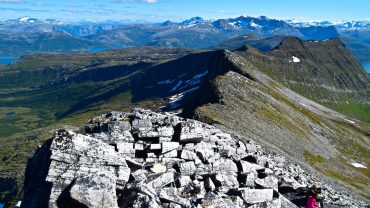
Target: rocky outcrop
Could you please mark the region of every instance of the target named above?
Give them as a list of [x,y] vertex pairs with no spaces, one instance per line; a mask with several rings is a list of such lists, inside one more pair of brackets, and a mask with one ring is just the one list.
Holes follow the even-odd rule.
[[[84,135],[65,130],[58,130],[52,141],[40,149],[51,149],[51,154],[42,156],[42,151],[38,151],[27,169],[26,181],[36,181],[32,183],[25,183],[25,195],[22,207],[38,207],[45,201],[49,207],[238,207],[297,207],[304,199],[302,192],[308,185],[319,182],[314,178],[308,175],[297,165],[285,162],[284,157],[264,153],[259,145],[246,138],[241,138],[225,133],[214,127],[194,120],[184,119],[171,114],[159,114],[141,109],[134,109],[131,113],[113,112],[92,119],[86,126]],[[330,187],[326,187],[324,194],[328,203],[342,205],[365,206],[343,194],[335,195]],[[41,161],[49,158],[48,172],[46,176],[34,180],[34,173],[46,171],[38,169],[37,158]],[[50,197],[40,197],[35,201],[35,192],[42,188],[46,189],[42,193],[50,192]]]

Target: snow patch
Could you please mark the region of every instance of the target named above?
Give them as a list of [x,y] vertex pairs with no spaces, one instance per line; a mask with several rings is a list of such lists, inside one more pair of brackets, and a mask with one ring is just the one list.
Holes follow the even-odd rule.
[[227,23],[234,28],[236,29],[240,29],[242,24],[243,23],[239,20],[240,21],[232,22]]
[[21,18],[18,20],[21,22],[28,22],[31,18],[26,16]]
[[300,59],[298,57],[294,56],[292,56],[294,64],[295,63],[299,63],[300,61]]
[[258,29],[262,27],[263,26],[261,26],[257,24],[252,21],[251,23],[250,21],[250,26]]
[[346,121],[352,124],[355,124],[355,122],[351,120],[347,119],[343,119]]
[[[178,90],[184,89],[184,88],[195,85],[200,83],[201,81],[200,79],[206,75],[207,73],[208,75],[208,70],[206,71],[196,75],[192,78],[184,82],[181,80],[169,91],[172,92]],[[172,80],[171,84],[173,82]],[[185,84],[184,85],[184,86],[181,85]],[[166,81],[168,82],[167,79]],[[164,80],[163,82],[165,82]]]
[[199,89],[199,86],[198,86],[196,87],[195,87],[180,93],[172,96],[168,99],[170,99],[169,106],[172,110],[173,109],[179,106],[180,105],[179,101],[181,101],[184,97],[185,95],[190,93],[194,91]]
[[156,84],[162,85],[165,84],[170,84],[174,82],[170,80],[163,80],[165,81],[161,81]]
[[183,83],[181,79],[171,90],[170,92],[176,91],[182,84]]
[[195,75],[192,79],[185,81],[185,86],[184,86],[179,89],[182,89],[186,87],[198,84],[202,81],[199,80],[206,75],[207,73],[208,75],[208,70],[200,74]]
[[356,162],[352,162],[354,163],[350,163],[355,167],[358,168],[362,168],[366,169],[368,168],[364,165]]
[[184,26],[180,26],[180,28],[184,29],[194,27],[198,25],[194,23],[191,23],[191,24]]

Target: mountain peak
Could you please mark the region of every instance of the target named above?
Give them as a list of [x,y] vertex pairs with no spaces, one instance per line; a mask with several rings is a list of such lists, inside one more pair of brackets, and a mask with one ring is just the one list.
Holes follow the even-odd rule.
[[34,18],[32,18],[28,16],[25,16],[20,18],[19,17],[18,22],[30,23],[34,23],[39,21],[38,20]]
[[296,37],[292,36],[286,36],[288,37],[284,37],[279,45],[278,45],[271,51],[278,50],[285,50],[290,48],[299,49],[303,47],[303,40],[300,39]]
[[202,17],[196,16],[197,17],[192,17],[190,20],[202,21],[204,19]]
[[25,16],[18,19],[20,22],[27,22],[30,18],[31,20],[31,17]]
[[184,21],[180,23],[183,26],[194,26],[203,22],[204,20],[204,19],[198,16],[196,17],[194,17],[187,20],[184,20]]
[[171,26],[177,24],[169,20],[166,21],[161,24],[161,26]]
[[259,18],[259,19],[263,20],[267,20],[270,19],[265,16],[261,16],[257,18]]

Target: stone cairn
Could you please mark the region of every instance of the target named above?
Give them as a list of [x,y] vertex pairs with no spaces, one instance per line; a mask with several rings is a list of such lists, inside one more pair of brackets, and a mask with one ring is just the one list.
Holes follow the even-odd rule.
[[[135,109],[130,113],[114,112],[91,119],[85,128],[86,135],[79,134],[66,130],[57,130],[51,146],[51,162],[46,181],[53,183],[48,207],[57,207],[63,204],[67,207],[167,207],[171,208],[182,207],[210,208],[215,207],[287,207],[292,208],[298,207],[285,197],[292,193],[298,193],[300,189],[305,187],[313,181],[299,166],[292,164],[286,164],[282,156],[264,154],[260,146],[249,140],[235,137],[209,125],[194,120],[184,119],[168,113],[162,114],[155,113],[141,109]],[[336,200],[341,201],[346,196],[341,196]]]

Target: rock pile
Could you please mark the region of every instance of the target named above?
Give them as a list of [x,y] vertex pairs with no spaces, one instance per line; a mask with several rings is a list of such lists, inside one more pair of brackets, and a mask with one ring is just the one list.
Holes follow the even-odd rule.
[[[281,156],[264,154],[260,146],[247,139],[235,137],[209,125],[193,120],[185,119],[169,114],[159,114],[141,109],[135,109],[130,113],[114,112],[92,119],[85,127],[86,135],[79,134],[66,130],[58,130],[51,144],[51,161],[46,181],[53,183],[48,203],[49,207],[168,207],[205,207],[287,207],[294,208],[299,202],[296,197],[300,191],[314,181],[299,166],[291,164],[287,165]],[[294,203],[286,198],[295,199]]]

